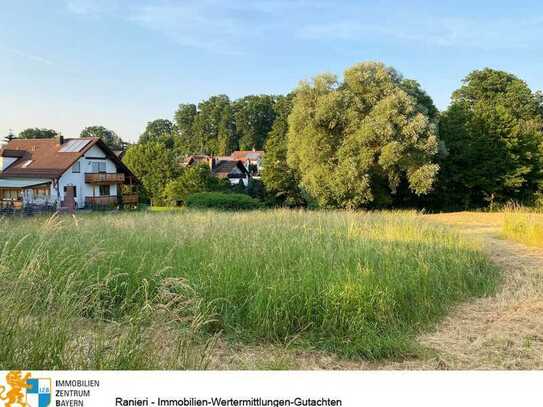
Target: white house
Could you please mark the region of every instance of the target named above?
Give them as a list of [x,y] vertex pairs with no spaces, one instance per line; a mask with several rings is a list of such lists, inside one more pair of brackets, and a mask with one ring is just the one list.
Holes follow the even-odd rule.
[[237,160],[241,161],[246,168],[250,175],[255,178],[259,178],[262,168],[262,162],[264,155],[264,151],[254,150],[239,150],[233,152],[230,157],[233,160]]
[[227,178],[231,185],[237,185],[241,183],[246,187],[249,185],[250,176],[248,171],[241,161],[228,159],[229,160],[215,160],[213,157],[211,160],[211,173],[215,176],[219,178]]
[[209,166],[211,174],[219,178],[227,178],[231,185],[237,185],[242,182],[244,186],[248,186],[250,177],[249,171],[242,161],[231,158],[230,156],[216,157],[208,155],[191,155],[184,158],[181,164],[184,167],[195,165],[200,165],[204,164]]
[[0,148],[0,206],[9,206],[20,207],[28,204],[65,206],[65,196],[73,194],[76,207],[115,206],[122,201],[126,204],[137,204],[137,193],[122,193],[122,185],[137,185],[138,181],[132,173],[112,151],[98,138],[66,139],[59,137],[52,139],[13,139]]

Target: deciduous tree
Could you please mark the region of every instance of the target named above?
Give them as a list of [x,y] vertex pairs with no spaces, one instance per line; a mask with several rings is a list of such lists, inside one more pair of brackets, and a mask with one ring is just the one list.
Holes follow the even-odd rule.
[[288,146],[288,164],[300,174],[301,185],[320,206],[353,208],[390,205],[402,181],[406,182],[411,193],[418,195],[425,194],[430,191],[439,168],[435,161],[438,148],[437,127],[429,110],[427,95],[412,81],[407,82],[394,70],[379,63],[365,62],[346,69],[343,82],[339,82],[335,76],[327,74],[318,76],[311,82],[304,82],[297,88],[292,111],[289,117]]
[[266,138],[271,129],[275,118],[274,103],[274,97],[269,95],[250,95],[237,100],[234,103],[236,129],[238,133],[239,141],[239,146],[241,150],[262,149],[266,141]]
[[442,171],[436,197],[444,207],[478,207],[509,200],[528,200],[540,188],[543,178],[541,149],[543,141],[543,125],[540,97],[532,92],[524,81],[509,73],[486,68],[474,71],[465,78],[462,86],[453,93],[451,106],[442,115],[440,122],[440,135],[446,146],[448,155],[442,160]]
[[24,130],[19,133],[18,138],[25,139],[42,139],[53,138],[59,135],[59,134],[56,130],[43,128],[29,128]]
[[144,131],[141,135],[139,139],[139,143],[158,142],[163,144],[169,148],[173,148],[175,144],[175,131],[174,124],[170,120],[164,119],[157,119],[147,123],[146,127]]
[[274,108],[276,117],[271,130],[268,135],[265,146],[265,154],[263,159],[262,180],[266,188],[267,195],[271,198],[272,203],[281,205],[292,206],[304,205],[304,201],[302,193],[299,188],[299,180],[295,171],[287,164],[287,146],[288,124],[288,116],[292,109],[292,102],[293,94],[285,96],[281,96],[277,98]]
[[137,144],[130,147],[124,156],[123,161],[139,179],[142,183],[146,193],[152,204],[157,204],[161,203],[162,196],[165,185],[171,180],[175,178],[178,173],[175,154],[162,143],[158,141],[149,141],[149,142]]
[[121,150],[123,147],[123,142],[121,138],[113,131],[106,128],[102,126],[90,126],[83,129],[80,135],[82,137],[97,137],[103,140],[108,147],[113,150]]

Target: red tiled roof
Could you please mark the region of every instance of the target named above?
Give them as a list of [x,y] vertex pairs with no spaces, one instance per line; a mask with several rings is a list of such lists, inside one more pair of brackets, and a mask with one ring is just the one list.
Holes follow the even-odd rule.
[[232,159],[239,160],[256,160],[264,155],[264,151],[248,150],[244,151],[234,151],[231,155]]

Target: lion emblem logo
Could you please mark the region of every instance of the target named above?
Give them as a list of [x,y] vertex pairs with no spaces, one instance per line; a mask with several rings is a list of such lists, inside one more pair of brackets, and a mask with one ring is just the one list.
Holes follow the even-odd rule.
[[49,406],[51,399],[51,379],[31,378],[31,373],[22,374],[20,370],[7,372],[6,379],[6,383],[10,388],[8,391],[5,386],[0,385],[0,402],[5,401],[4,407],[45,407]]
[[26,394],[22,391],[32,387],[27,382],[31,375],[30,373],[26,373],[23,378],[21,371],[10,371],[6,376],[6,380],[7,384],[12,388],[4,394],[5,390],[6,390],[5,386],[0,385],[0,400],[7,400],[4,407],[11,407],[15,406],[22,407],[30,407],[26,400]]

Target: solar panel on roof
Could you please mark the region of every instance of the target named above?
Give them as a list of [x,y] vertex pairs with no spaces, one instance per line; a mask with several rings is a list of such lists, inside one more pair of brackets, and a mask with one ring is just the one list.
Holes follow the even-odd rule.
[[70,140],[65,143],[65,145],[58,151],[61,152],[78,152],[82,150],[91,140]]

